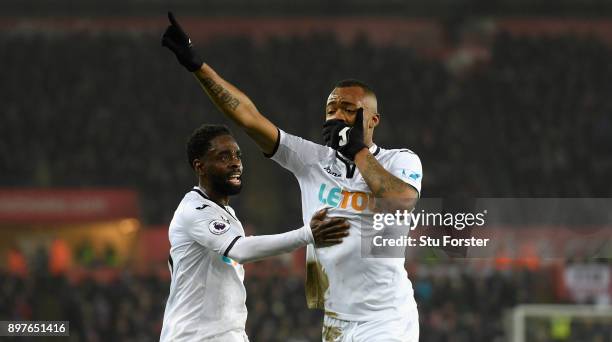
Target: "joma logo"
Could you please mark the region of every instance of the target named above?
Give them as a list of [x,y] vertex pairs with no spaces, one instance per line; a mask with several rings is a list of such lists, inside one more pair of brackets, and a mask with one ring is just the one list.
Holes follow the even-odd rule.
[[323,168],[325,169],[324,170],[329,174],[335,177],[341,177],[341,174],[335,172],[331,170],[332,169],[328,166],[327,166]]

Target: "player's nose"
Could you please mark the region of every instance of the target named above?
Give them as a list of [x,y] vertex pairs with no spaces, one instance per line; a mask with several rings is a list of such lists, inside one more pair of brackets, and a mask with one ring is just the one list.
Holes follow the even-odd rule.
[[348,120],[346,112],[340,109],[337,109],[332,115],[328,117],[328,120],[337,119],[335,120],[340,120],[346,123],[348,123]]
[[228,166],[232,169],[238,169],[242,168],[242,164],[240,159],[238,158],[231,158],[231,159]]

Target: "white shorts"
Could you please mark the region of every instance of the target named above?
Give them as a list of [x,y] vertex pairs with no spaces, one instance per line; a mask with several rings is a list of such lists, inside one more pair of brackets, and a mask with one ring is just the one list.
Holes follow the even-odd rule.
[[249,342],[248,336],[244,330],[233,330],[228,332],[227,332],[205,339],[206,342]]
[[408,320],[404,317],[386,320],[378,320],[361,322],[340,320],[325,315],[323,324],[322,339],[323,342],[418,342],[419,338],[419,329],[418,318],[415,320]]

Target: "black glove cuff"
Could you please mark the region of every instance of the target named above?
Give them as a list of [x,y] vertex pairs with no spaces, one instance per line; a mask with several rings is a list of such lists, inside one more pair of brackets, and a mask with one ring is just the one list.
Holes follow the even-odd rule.
[[361,142],[355,142],[357,143],[350,144],[344,147],[345,148],[340,148],[339,150],[344,156],[348,158],[352,161],[354,161],[355,157],[355,155],[363,149],[366,148],[367,150],[367,146],[365,143]]
[[200,69],[203,63],[203,62],[195,52],[193,49],[190,49],[190,54],[189,58],[186,58],[180,61],[183,66],[190,72],[194,72]]

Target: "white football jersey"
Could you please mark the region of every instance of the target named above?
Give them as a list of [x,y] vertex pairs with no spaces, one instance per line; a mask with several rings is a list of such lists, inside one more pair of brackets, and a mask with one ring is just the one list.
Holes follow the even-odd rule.
[[171,283],[169,296],[166,304],[160,341],[202,341],[213,336],[234,330],[244,330],[247,316],[246,299],[246,291],[243,283],[244,277],[244,267],[227,257],[227,252],[240,237],[244,235],[244,229],[230,206],[222,206],[210,200],[197,186],[194,189],[186,194],[176,210],[169,229],[169,238],[171,246],[169,261],[171,273]]
[[[332,148],[314,143],[279,130],[279,145],[271,158],[294,174],[300,185],[304,225],[308,224],[313,214],[322,207],[331,207],[327,215],[334,217],[346,217],[350,224],[349,236],[339,245],[325,248],[315,248],[309,244],[307,251],[307,277],[306,292],[308,306],[312,308],[324,308],[327,315],[343,320],[356,321],[365,321],[403,316],[407,319],[418,319],[412,286],[404,267],[404,248],[398,258],[367,258],[362,256],[362,225],[372,227],[373,213],[368,206],[372,199],[369,188],[355,165]],[[421,162],[417,155],[406,149],[387,150],[374,145],[369,149],[380,164],[388,171],[412,186],[420,193],[422,176]],[[408,226],[403,233],[408,234]]]

